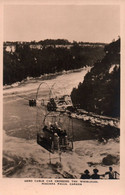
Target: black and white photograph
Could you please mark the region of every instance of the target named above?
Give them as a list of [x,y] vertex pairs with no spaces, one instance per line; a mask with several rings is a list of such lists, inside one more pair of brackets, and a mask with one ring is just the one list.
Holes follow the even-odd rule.
[[2,161],[2,177],[5,179],[20,178],[25,178],[29,179],[33,178],[44,179],[55,179],[58,183],[61,179],[64,182],[70,180],[80,181],[75,185],[82,185],[82,181],[120,180],[120,93],[121,36],[120,31],[120,4],[41,4],[5,4],[3,11],[3,100]]

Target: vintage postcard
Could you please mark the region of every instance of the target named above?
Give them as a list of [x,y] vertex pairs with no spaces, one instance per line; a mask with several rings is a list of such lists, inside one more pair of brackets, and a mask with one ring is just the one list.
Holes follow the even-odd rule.
[[124,87],[123,83],[124,77],[124,70],[123,66],[124,60],[124,16],[125,6],[123,1],[118,1],[112,1],[71,1],[66,2],[58,1],[5,1],[1,2],[1,47],[2,51],[1,60],[2,67],[1,74],[1,165],[0,193],[4,195],[37,194],[45,193],[50,194],[62,193],[99,194],[124,195],[124,158],[123,154],[124,150],[124,121],[123,111]]

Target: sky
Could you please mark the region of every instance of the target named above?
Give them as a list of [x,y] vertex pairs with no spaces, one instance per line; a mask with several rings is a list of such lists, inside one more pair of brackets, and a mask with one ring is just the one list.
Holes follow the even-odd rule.
[[120,9],[119,5],[4,5],[4,23],[3,29],[4,41],[34,41],[32,40],[38,41],[46,39],[67,39],[72,42],[72,41],[95,42],[99,42],[110,43],[113,39],[117,39],[120,34]]

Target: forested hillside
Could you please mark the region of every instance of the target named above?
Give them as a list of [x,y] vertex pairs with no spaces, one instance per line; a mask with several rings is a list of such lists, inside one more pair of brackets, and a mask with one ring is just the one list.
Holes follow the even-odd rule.
[[[34,42],[26,43],[23,45],[18,44],[13,42],[12,44],[16,44],[16,48],[15,52],[9,52],[4,49],[3,70],[3,84],[11,84],[15,82],[20,81],[26,78],[27,77],[37,77],[46,73],[52,73],[59,72],[64,70],[68,70],[81,68],[87,65],[91,66],[98,60],[102,59],[105,53],[104,52],[104,47],[102,47],[95,43],[95,47],[91,46],[87,46],[81,47],[76,41],[72,44],[70,49],[63,47],[56,48],[54,44],[60,44],[65,45],[71,44],[67,41],[58,39],[54,41],[52,40],[48,40],[42,41],[40,42],[44,45],[42,49],[38,49],[30,48],[30,44],[39,44]],[[8,43],[11,45],[11,42]],[[49,44],[53,44],[53,46]]]
[[91,70],[85,77],[83,83],[79,83],[78,89],[74,88],[71,94],[71,97],[74,104],[80,104],[80,107],[86,110],[87,111],[93,112],[99,114],[115,117],[119,117],[120,115],[120,39],[117,40],[104,47],[106,48],[104,49],[106,54],[104,58],[103,58],[101,62],[96,62]]

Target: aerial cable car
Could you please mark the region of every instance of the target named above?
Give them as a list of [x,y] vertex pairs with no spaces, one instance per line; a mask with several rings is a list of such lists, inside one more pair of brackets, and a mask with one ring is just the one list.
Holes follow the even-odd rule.
[[[48,114],[44,116],[44,119],[42,123],[44,125],[40,125],[39,123],[39,129],[37,132],[37,144],[38,144],[45,149],[50,153],[55,154],[53,153],[57,153],[59,154],[60,162],[61,160],[61,156],[62,152],[72,151],[73,149],[73,123],[71,118],[67,118],[67,124],[68,122],[67,128],[64,128],[63,125],[64,121],[61,121],[62,114],[49,112]],[[69,131],[69,127],[70,125],[70,129]]]
[[31,97],[24,95],[20,95],[16,93],[13,93],[13,95],[17,95],[16,96],[25,100],[29,102],[29,105],[30,107],[33,106],[31,107],[36,106],[36,101],[33,97],[31,100]]
[[[45,82],[44,81],[40,83],[37,89],[37,91],[35,97],[36,98],[30,98],[29,96],[29,99],[27,95],[27,97],[19,95],[17,95],[17,96],[29,101],[29,106],[31,107],[35,107],[38,102],[39,102],[38,97],[39,93],[38,95],[40,87],[44,84],[45,84],[47,88],[49,88],[50,93],[51,92],[49,85]],[[41,100],[40,100],[43,105],[44,103],[44,99],[43,99]],[[51,94],[48,95],[50,96]]]
[[55,111],[64,112],[68,109],[66,108],[69,108],[73,107],[72,101],[70,96],[67,92],[65,87],[64,86],[63,90],[59,88],[61,87],[56,83],[54,83],[51,88],[51,93],[53,94],[53,98],[50,98],[50,101],[47,106],[48,106],[48,111]]
[[[61,158],[61,153],[64,152],[68,151],[73,149],[73,125],[72,118],[68,117],[70,116],[66,116],[65,117],[67,117],[66,122],[66,126],[64,127],[64,115],[63,113],[55,110],[48,109],[48,108],[49,107],[45,106],[45,101],[48,106],[47,100],[49,102],[56,100],[51,96],[54,94],[52,90],[52,86],[51,88],[46,85],[44,81],[43,85],[44,84],[47,86],[46,91],[47,92],[46,96],[46,98],[42,90],[42,94],[40,91],[41,90],[40,86],[42,86],[42,82],[39,86],[37,90],[37,93],[36,98],[37,102],[44,101],[44,105],[38,102],[37,107],[36,123],[37,135],[37,142],[40,146],[44,148],[50,153],[55,154],[53,153],[58,153],[59,155],[60,160]],[[49,97],[47,98],[47,93]],[[69,132],[69,128],[70,126],[70,130]],[[48,92],[47,91],[47,88],[48,90]],[[41,96],[43,95],[44,97]]]

